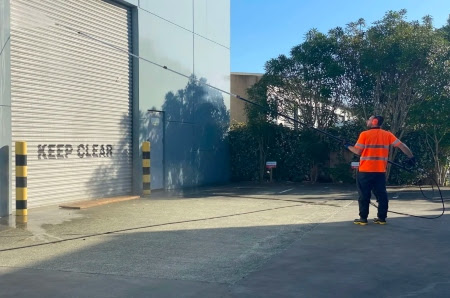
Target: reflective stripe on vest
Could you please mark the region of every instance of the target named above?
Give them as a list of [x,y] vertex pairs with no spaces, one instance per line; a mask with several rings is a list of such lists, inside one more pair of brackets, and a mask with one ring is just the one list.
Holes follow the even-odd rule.
[[389,145],[366,145],[365,148],[380,148],[389,149]]
[[389,159],[385,157],[374,157],[366,156],[364,157],[360,157],[360,160],[381,160],[386,161]]

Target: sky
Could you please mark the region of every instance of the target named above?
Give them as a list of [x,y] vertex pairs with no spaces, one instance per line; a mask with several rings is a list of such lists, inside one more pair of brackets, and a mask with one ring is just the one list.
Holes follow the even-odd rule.
[[450,13],[450,0],[231,0],[231,72],[264,73],[264,64],[269,60],[282,54],[289,55],[291,48],[301,43],[304,39],[306,32],[313,28],[317,28],[321,32],[325,33],[329,30],[338,26],[345,27],[345,25],[360,18],[365,18],[367,26],[380,19],[390,10],[397,11],[404,8],[407,10],[407,21],[421,20],[424,15],[432,15],[434,27],[439,28],[446,24]]

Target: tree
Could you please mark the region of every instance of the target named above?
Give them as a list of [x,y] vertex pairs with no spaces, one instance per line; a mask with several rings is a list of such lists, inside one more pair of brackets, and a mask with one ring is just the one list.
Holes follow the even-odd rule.
[[250,100],[258,104],[258,106],[247,104],[246,106],[246,110],[248,121],[248,127],[250,132],[254,137],[257,143],[257,148],[259,175],[259,181],[263,180],[264,175],[266,158],[268,150],[268,146],[270,139],[270,124],[273,123],[277,115],[278,108],[275,102],[269,100],[268,96],[269,92],[268,91],[271,85],[273,79],[270,76],[264,75],[257,83],[248,90]]
[[[258,108],[250,107],[248,116],[250,125],[257,123],[262,124],[257,127],[261,148],[261,162],[263,162],[265,144],[263,123],[273,121],[276,117],[276,112],[282,112],[308,125],[324,129],[332,127],[336,124],[336,110],[341,107],[349,107],[357,119],[367,119],[370,115],[379,114],[385,116],[385,126],[401,140],[408,131],[407,123],[417,124],[414,129],[425,129],[436,160],[441,167],[448,123],[444,110],[436,115],[439,119],[425,119],[421,125],[410,119],[410,112],[414,108],[415,113],[428,109],[431,113],[441,105],[445,105],[449,98],[449,58],[450,18],[447,25],[438,30],[433,27],[431,16],[426,16],[420,21],[406,21],[406,10],[387,12],[383,18],[372,26],[367,27],[363,18],[348,24],[345,29],[338,27],[324,34],[314,29],[309,31],[303,43],[293,47],[289,56],[282,55],[266,63],[266,72],[262,80],[250,92],[252,99],[267,106],[269,111],[262,111]],[[394,161],[397,151],[393,150],[389,153],[389,159]],[[442,173],[443,169],[436,165],[436,173]]]
[[[281,111],[295,119],[299,119],[305,124],[323,129],[335,125],[337,116],[335,112],[337,108],[342,107],[344,96],[343,90],[344,70],[336,53],[338,44],[335,38],[321,33],[314,29],[307,33],[305,42],[292,48],[290,58],[283,55],[266,63],[266,75],[271,78],[271,84],[269,90],[269,97],[271,101],[275,102]],[[297,129],[298,124],[285,120]]]
[[424,145],[432,155],[434,166],[434,173],[436,181],[441,185],[443,185],[445,181],[445,176],[449,166],[450,148],[450,98],[442,98],[429,100],[413,108],[411,114],[411,121],[416,129],[424,132],[425,136],[423,140],[422,139]]
[[424,144],[426,144],[426,148],[430,151],[434,162],[434,172],[436,181],[442,186],[445,182],[446,173],[449,167],[450,157],[450,40],[444,35],[436,37],[428,57],[430,67],[427,75],[430,79],[424,87],[422,91],[425,100],[414,106],[411,111],[410,123],[414,130],[422,130],[425,134]]
[[[436,80],[436,75],[433,71],[433,54],[440,46],[440,39],[432,25],[432,19],[428,16],[424,17],[422,24],[416,21],[406,22],[406,9],[398,12],[391,11],[386,14],[383,19],[377,22],[366,31],[356,30],[354,24],[350,24],[348,31],[350,36],[343,39],[344,57],[349,71],[347,81],[351,95],[350,102],[356,113],[363,111],[363,115],[365,119],[371,114],[385,115],[385,121],[391,132],[401,139],[405,131],[405,126],[410,109],[414,106],[426,100],[427,96],[425,89]],[[390,160],[395,157],[396,151],[392,150],[389,155]]]
[[447,20],[447,24],[441,28],[440,27],[439,31],[442,35],[447,41],[450,41],[450,15],[449,18]]

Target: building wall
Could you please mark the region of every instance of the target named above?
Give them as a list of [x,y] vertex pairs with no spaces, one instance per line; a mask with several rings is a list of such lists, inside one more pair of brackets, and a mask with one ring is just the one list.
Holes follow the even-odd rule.
[[[208,84],[230,92],[230,0],[170,0],[160,1],[140,0],[137,7],[138,55],[182,74],[176,74],[144,61],[139,61],[138,102],[139,134],[135,140],[139,144],[148,139],[155,145],[152,149],[152,175],[164,175],[165,188],[174,188],[222,182],[228,181],[229,171],[228,150],[224,138],[229,122],[230,97],[201,86],[188,78],[194,75],[196,79],[205,79]],[[151,125],[149,109],[165,111],[164,131],[157,130]],[[136,188],[140,187],[140,165],[137,161],[135,177]],[[160,159],[162,154],[157,154],[163,145],[164,161],[156,160],[153,155]],[[161,187],[159,180],[157,187]],[[131,4],[136,1],[127,1]]]
[[[231,73],[231,93],[236,94],[248,99],[248,95],[247,90],[261,79],[262,74],[243,73]],[[245,108],[246,104],[245,102],[236,98],[232,97],[230,101],[231,104],[230,115],[231,124],[240,123],[247,123],[247,117],[245,112]]]
[[[159,151],[155,148],[157,159],[152,156],[152,175],[163,174],[164,188],[174,188],[226,182],[229,178],[229,154],[225,139],[229,124],[230,97],[199,83],[198,80],[230,92],[230,0],[115,0],[115,2],[129,6],[132,10],[132,23],[133,53],[182,74],[177,74],[134,57],[133,62],[133,189],[136,194],[142,191],[142,170],[140,145],[143,141],[151,140],[154,146],[162,146]],[[10,47],[6,41],[10,34],[9,21],[10,8],[9,1],[0,1],[0,46],[6,45],[0,57],[0,111],[1,115],[0,142],[0,164],[2,168],[0,176],[0,216],[11,214],[11,144]],[[164,124],[162,131],[155,131],[148,109],[164,111]]]
[[11,149],[11,100],[10,77],[10,12],[9,1],[0,1],[0,170],[0,216],[4,216],[10,213],[11,207],[11,177],[11,167],[10,163]]

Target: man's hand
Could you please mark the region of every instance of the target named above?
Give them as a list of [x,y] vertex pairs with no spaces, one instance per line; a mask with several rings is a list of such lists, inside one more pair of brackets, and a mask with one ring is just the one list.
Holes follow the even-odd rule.
[[344,139],[343,141],[342,139],[342,143],[345,148],[348,149],[349,146],[353,146],[352,145],[348,143],[348,141]]
[[414,167],[416,164],[416,160],[414,156],[412,156],[412,157],[408,159],[407,163],[410,167]]

